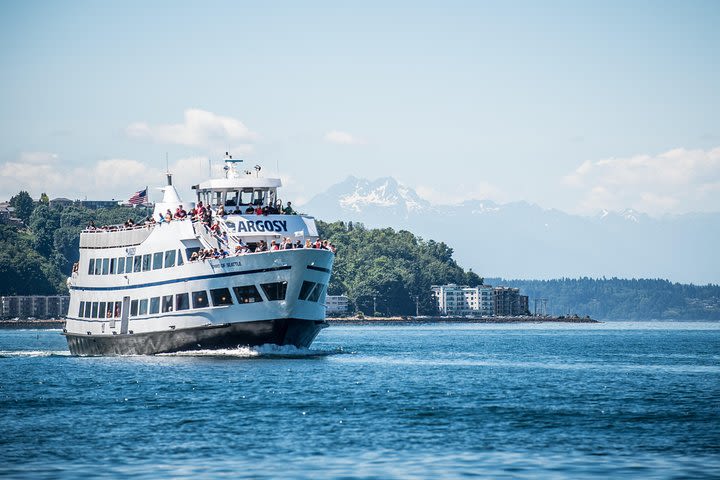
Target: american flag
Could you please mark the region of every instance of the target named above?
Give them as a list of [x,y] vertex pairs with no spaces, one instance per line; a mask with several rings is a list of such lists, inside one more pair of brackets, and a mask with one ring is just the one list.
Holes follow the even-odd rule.
[[146,188],[133,194],[128,201],[131,205],[136,205],[145,203],[147,199],[147,186]]

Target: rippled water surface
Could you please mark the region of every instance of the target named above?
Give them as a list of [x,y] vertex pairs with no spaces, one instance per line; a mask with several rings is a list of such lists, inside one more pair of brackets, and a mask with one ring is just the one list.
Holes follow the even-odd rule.
[[720,325],[709,323],[611,323],[595,325],[531,325],[334,326],[322,332],[310,350],[270,347],[142,357],[70,357],[59,331],[0,331],[0,476],[33,478],[118,477],[384,478],[399,477],[587,478],[592,477],[679,478],[717,476],[720,471]]

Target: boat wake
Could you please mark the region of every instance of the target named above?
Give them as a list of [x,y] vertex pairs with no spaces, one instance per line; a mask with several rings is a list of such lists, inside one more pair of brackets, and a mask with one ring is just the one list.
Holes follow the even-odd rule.
[[317,358],[346,353],[340,348],[332,350],[323,350],[304,348],[300,348],[290,345],[279,346],[272,344],[265,344],[265,345],[254,347],[240,347],[228,349],[198,350],[192,350],[169,353],[163,353],[155,356],[196,357],[250,358]]
[[71,355],[69,351],[65,350],[61,350],[59,351],[0,351],[0,358],[20,358],[43,357],[50,357],[59,356],[63,357]]

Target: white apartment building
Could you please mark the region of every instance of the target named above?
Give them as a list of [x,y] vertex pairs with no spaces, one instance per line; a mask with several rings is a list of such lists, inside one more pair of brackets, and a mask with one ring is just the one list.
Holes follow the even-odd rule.
[[345,314],[349,313],[349,304],[348,297],[344,295],[336,295],[338,296],[327,295],[325,305],[326,303],[326,314],[330,316],[331,315]]
[[435,286],[431,287],[438,305],[441,315],[459,315],[490,316],[494,315],[494,299],[492,287],[483,285],[475,287],[461,286],[454,284]]

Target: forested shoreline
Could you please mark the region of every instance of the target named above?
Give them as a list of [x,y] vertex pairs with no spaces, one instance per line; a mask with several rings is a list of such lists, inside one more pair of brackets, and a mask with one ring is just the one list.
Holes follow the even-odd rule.
[[[406,230],[369,229],[360,224],[318,221],[319,234],[337,247],[337,254],[328,293],[332,295],[346,294],[349,298],[353,312],[362,312],[367,315],[414,315],[417,309],[421,315],[434,315],[438,312],[430,290],[431,285],[453,283],[472,286],[481,285],[485,279],[471,270],[465,271],[453,258],[453,249],[443,242],[423,239]],[[97,225],[121,224],[129,219],[139,223],[147,214],[144,208],[119,207],[94,210],[79,206],[51,207],[45,194],[35,203],[26,192],[21,192],[10,200],[21,223],[4,221],[0,225],[0,295],[47,295],[68,293],[65,281],[78,257],[79,234],[91,220]],[[661,279],[588,278],[543,280],[511,280],[487,278],[485,284],[517,287],[530,298],[530,311],[534,311],[534,299],[547,299],[547,313],[556,315],[575,314],[600,319],[627,319],[631,320],[676,319],[720,320],[720,286],[680,284]]]

